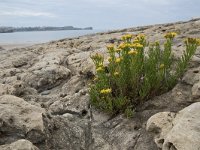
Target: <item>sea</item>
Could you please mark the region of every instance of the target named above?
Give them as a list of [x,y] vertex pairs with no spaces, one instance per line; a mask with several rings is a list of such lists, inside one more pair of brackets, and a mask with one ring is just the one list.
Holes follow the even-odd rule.
[[22,32],[4,33],[0,33],[0,43],[1,45],[18,44],[30,44],[39,43],[43,43],[56,40],[67,38],[71,38],[81,36],[96,33],[103,32],[106,30],[63,30],[59,31],[40,31]]

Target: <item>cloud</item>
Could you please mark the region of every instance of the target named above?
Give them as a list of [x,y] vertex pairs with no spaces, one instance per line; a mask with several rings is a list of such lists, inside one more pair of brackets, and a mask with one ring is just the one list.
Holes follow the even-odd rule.
[[199,6],[200,4],[200,0],[0,0],[0,25],[21,26],[34,26],[41,25],[62,26],[66,25],[81,26],[92,26],[95,28],[122,28],[143,25],[175,21],[180,20],[184,20],[189,19],[194,16],[199,16],[200,12]]
[[41,12],[27,11],[0,11],[0,16],[12,16],[27,17],[39,17],[37,16],[44,17],[56,17],[54,14],[46,12]]
[[142,0],[140,1],[146,4],[160,5],[169,5],[174,1],[168,0]]

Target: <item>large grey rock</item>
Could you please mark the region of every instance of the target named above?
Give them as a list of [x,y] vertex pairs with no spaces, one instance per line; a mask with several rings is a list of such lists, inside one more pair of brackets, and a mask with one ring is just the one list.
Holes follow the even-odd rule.
[[[52,118],[52,123],[53,124],[49,125],[49,130],[47,143],[49,147],[49,149],[56,150],[65,150],[63,149],[72,150],[76,150],[87,149],[86,146],[86,140],[87,136],[85,135],[90,134],[86,132],[89,130],[85,130],[88,128],[87,118],[86,120],[82,119],[79,117],[72,115],[71,118],[69,116],[65,115],[66,116],[57,116]],[[45,148],[40,148],[43,149]]]
[[14,96],[8,95],[2,95],[4,96],[0,96],[0,132],[2,133],[2,137],[0,139],[0,143],[2,143],[15,140],[23,137],[29,139],[31,142],[36,143],[44,140],[44,128],[42,115],[46,111],[42,108],[32,105],[20,98]]
[[4,84],[0,84],[0,96],[8,93],[9,86],[8,88],[8,86]]
[[29,141],[24,139],[20,139],[22,140],[19,140],[10,144],[0,145],[0,149],[3,150],[40,150]]
[[60,84],[63,80],[67,80],[69,77],[71,71],[65,66],[65,60],[68,54],[68,52],[67,52],[62,49],[57,49],[55,50],[40,56],[38,56],[38,58],[34,60],[32,60],[33,65],[27,70],[29,72],[21,74],[21,78],[29,85],[41,91],[47,90],[52,88]]
[[82,80],[80,76],[73,76],[69,81],[62,86],[62,93],[65,95],[72,95],[79,92],[85,85],[84,81]]
[[25,75],[22,79],[29,85],[41,91],[47,90],[52,88],[54,87],[60,83],[64,80],[68,79],[68,78],[70,74],[70,70],[62,66],[54,65],[46,65],[48,66],[44,66],[41,70],[36,70],[30,73],[25,74]]
[[175,113],[167,112],[163,112],[156,114],[149,119],[147,123],[147,127],[146,127],[148,131],[154,134],[154,139],[158,147],[162,149],[163,150],[199,150],[200,148],[200,119],[200,102],[197,102],[185,108],[176,114]]
[[195,68],[193,69],[189,69],[185,74],[182,80],[184,82],[187,84],[192,85],[198,82],[199,80],[200,82],[200,68]]
[[69,95],[65,97],[60,100],[56,101],[50,105],[49,110],[52,114],[60,114],[60,115],[65,113],[69,113],[83,115],[88,111],[89,107],[89,95],[85,93],[88,92],[84,89],[81,90],[73,95]]
[[35,89],[31,88],[24,83],[25,82],[19,81],[18,80],[16,81],[11,84],[1,84],[0,82],[0,96],[3,95],[7,94],[8,96],[8,94],[11,95],[19,96],[26,95],[33,95],[37,94],[37,91]]
[[[83,64],[86,64],[85,61],[87,62],[87,61],[90,56],[90,52],[79,52],[81,53],[77,53],[71,54],[71,55],[67,57],[67,62],[69,66],[72,71],[73,72],[77,72],[75,73],[82,71]],[[86,70],[85,68],[84,70]]]

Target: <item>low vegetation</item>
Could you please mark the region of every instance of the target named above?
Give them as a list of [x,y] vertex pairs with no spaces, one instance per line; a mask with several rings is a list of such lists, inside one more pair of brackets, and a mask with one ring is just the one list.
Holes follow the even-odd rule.
[[136,106],[146,101],[155,96],[163,93],[168,91],[174,87],[178,80],[178,79],[182,77],[187,66],[191,58],[194,54],[197,48],[200,44],[200,40],[193,38],[188,38],[184,41],[186,48],[182,56],[178,61],[174,61],[172,53],[173,40],[177,34],[173,32],[170,32],[165,35],[166,40],[162,46],[159,42],[157,42],[150,44],[146,41],[146,36],[141,34],[136,36],[129,34],[122,36],[122,43],[118,45],[111,44],[107,46],[108,53],[109,57],[106,65],[104,55],[98,53],[91,55],[91,59],[92,59],[95,65],[96,69],[96,75],[90,87],[90,91],[91,103],[98,108],[105,111],[113,114],[120,113],[125,113],[126,117],[131,117],[133,113]]

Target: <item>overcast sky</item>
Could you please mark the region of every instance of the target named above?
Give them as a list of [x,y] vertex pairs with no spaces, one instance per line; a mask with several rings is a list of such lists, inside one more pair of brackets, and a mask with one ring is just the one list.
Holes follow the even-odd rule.
[[135,26],[169,22],[187,20],[191,19],[193,17],[200,17],[200,0],[0,0],[0,26],[64,26],[71,25],[77,27],[84,27],[91,26],[97,29],[111,29],[131,27]]

